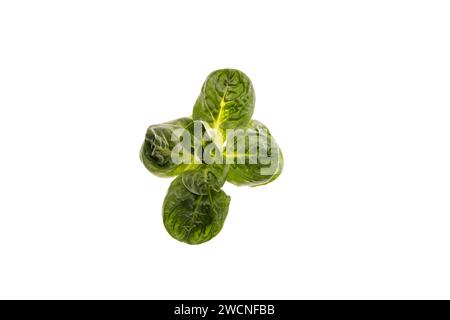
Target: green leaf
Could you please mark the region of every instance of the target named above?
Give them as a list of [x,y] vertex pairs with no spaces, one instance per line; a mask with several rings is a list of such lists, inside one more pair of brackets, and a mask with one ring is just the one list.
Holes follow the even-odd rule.
[[200,244],[210,240],[220,232],[227,216],[230,201],[230,197],[222,191],[217,192],[210,190],[207,195],[198,195],[190,192],[184,185],[181,177],[177,177],[170,186],[163,204],[163,219],[165,227],[169,234],[174,238],[182,242],[190,244]]
[[[282,172],[284,164],[283,156],[281,150],[265,125],[258,121],[252,120],[247,127],[243,128],[246,132],[245,146],[244,150],[240,151],[236,148],[229,153],[229,150],[225,153],[226,163],[232,163],[227,177],[227,181],[236,185],[240,186],[244,185],[249,186],[258,186],[267,184],[275,180]],[[259,142],[256,146],[249,137],[253,137],[254,140],[258,139]],[[238,138],[234,138],[234,144],[238,145]]]
[[245,126],[250,120],[254,111],[255,97],[253,86],[250,79],[241,71],[233,69],[221,69],[213,72],[208,76],[203,85],[199,96],[194,106],[193,115],[193,120],[201,120],[206,122],[214,129],[223,129],[241,127]]
[[230,167],[226,165],[214,164],[209,165],[203,164],[198,166],[194,169],[183,172],[182,176],[182,180],[185,187],[191,192],[200,195],[207,195],[211,189],[213,191],[219,192],[221,188],[225,183],[229,168]]
[[[184,163],[177,163],[172,160],[172,152],[176,145],[179,144],[179,141],[173,141],[172,135],[176,129],[184,129],[189,130],[192,128],[193,120],[189,118],[182,118],[164,123],[150,126],[147,130],[144,143],[143,144],[140,151],[140,159],[148,170],[155,175],[162,177],[168,177],[175,176],[192,167],[191,165]],[[184,149],[185,154],[192,154],[192,150],[185,150]],[[179,150],[181,154],[183,150]]]

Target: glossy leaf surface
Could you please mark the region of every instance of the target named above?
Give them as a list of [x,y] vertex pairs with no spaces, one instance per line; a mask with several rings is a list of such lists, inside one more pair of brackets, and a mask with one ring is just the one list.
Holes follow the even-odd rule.
[[[172,141],[172,135],[176,129],[189,129],[192,125],[193,121],[189,118],[181,118],[179,119],[164,123],[150,126],[147,130],[144,143],[141,148],[140,155],[141,160],[147,169],[154,174],[161,177],[169,177],[178,175],[187,169],[189,165],[181,163],[174,163],[171,156],[174,148],[180,141]],[[189,153],[192,151],[188,150],[185,152]]]
[[207,195],[198,195],[190,192],[184,185],[181,177],[177,177],[170,186],[163,204],[163,219],[165,227],[169,234],[174,238],[180,241],[190,244],[199,244],[207,241],[213,238],[220,232],[222,228],[228,213],[230,198],[222,191],[217,192],[210,190]]
[[203,164],[198,166],[194,169],[183,172],[182,177],[183,183],[188,190],[193,193],[200,195],[207,195],[210,190],[218,192],[224,184],[226,180],[229,168],[229,166],[225,165],[213,164],[209,165]]
[[201,92],[194,106],[193,115],[193,120],[201,120],[206,122],[214,129],[220,129],[243,127],[250,121],[254,110],[255,100],[255,96],[253,86],[250,79],[243,72],[233,69],[223,69],[212,72],[205,81],[201,89]]
[[[234,163],[230,166],[227,181],[236,185],[240,186],[244,185],[249,186],[258,186],[267,184],[276,179],[282,172],[284,164],[283,156],[281,150],[265,125],[258,121],[252,120],[248,126],[243,129],[249,129],[250,135],[259,141],[257,148],[247,139],[245,146],[245,153],[240,153],[236,151],[228,153],[224,156],[232,158]],[[238,158],[246,162],[239,165]],[[255,163],[251,164],[251,159],[256,159]]]

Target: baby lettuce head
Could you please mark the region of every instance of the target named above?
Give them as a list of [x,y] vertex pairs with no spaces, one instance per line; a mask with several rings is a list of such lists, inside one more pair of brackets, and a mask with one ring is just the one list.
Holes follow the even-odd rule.
[[152,125],[147,130],[140,154],[141,161],[150,172],[159,177],[176,177],[169,188],[163,204],[163,220],[165,228],[172,237],[187,244],[199,244],[209,241],[221,231],[228,213],[230,197],[221,190],[226,181],[238,186],[260,186],[270,183],[279,177],[283,169],[284,159],[280,148],[272,135],[264,124],[252,119],[255,103],[255,95],[252,83],[248,76],[236,69],[221,69],[213,72],[206,78],[193,109],[192,117],[187,117],[156,125]]

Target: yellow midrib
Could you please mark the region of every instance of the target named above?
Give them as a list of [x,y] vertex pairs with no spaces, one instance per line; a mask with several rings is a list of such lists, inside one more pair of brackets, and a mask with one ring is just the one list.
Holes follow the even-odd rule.
[[228,87],[229,86],[226,86],[224,92],[219,105],[219,108],[220,106],[218,116],[215,122],[214,121],[213,129],[215,129],[217,130],[220,126],[222,122],[224,115],[224,111],[226,103],[225,101],[225,97],[227,93]]

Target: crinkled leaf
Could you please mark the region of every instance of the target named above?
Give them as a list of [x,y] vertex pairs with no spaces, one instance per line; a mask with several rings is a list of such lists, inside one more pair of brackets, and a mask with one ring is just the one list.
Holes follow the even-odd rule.
[[[248,136],[254,136],[259,142],[256,147],[247,138],[246,140],[244,153],[239,153],[236,149],[226,153],[225,158],[231,159],[234,163],[230,165],[230,169],[227,177],[227,181],[236,185],[259,186],[269,183],[277,178],[281,173],[283,169],[284,161],[281,150],[265,125],[258,121],[252,120],[246,128],[242,130],[247,130]],[[238,163],[239,159],[245,163]],[[239,143],[235,139],[235,144]],[[252,158],[255,163],[252,163]]]
[[[172,150],[180,141],[172,141],[172,133],[177,129],[184,129],[189,130],[192,128],[193,120],[189,118],[181,118],[179,119],[164,123],[150,126],[147,130],[144,143],[141,148],[140,155],[141,160],[147,169],[154,174],[161,177],[169,177],[178,175],[189,168],[189,164],[172,162]],[[193,152],[190,150],[186,150],[187,154]]]
[[245,126],[250,120],[254,110],[255,98],[253,86],[250,79],[241,71],[233,69],[221,69],[213,72],[208,76],[203,85],[199,96],[194,106],[193,115],[193,120],[201,120],[206,122],[214,129],[221,129],[241,127]]
[[169,234],[174,238],[180,241],[190,244],[199,244],[208,241],[217,235],[221,231],[228,212],[230,198],[222,191],[217,192],[210,190],[207,195],[198,195],[190,192],[184,185],[181,177],[177,177],[170,186],[164,201],[163,210],[163,219],[165,227]]
[[230,167],[226,165],[214,164],[209,165],[203,164],[198,166],[194,169],[183,172],[182,177],[183,183],[188,190],[193,193],[200,195],[207,195],[210,190],[218,192],[225,183],[229,168]]

